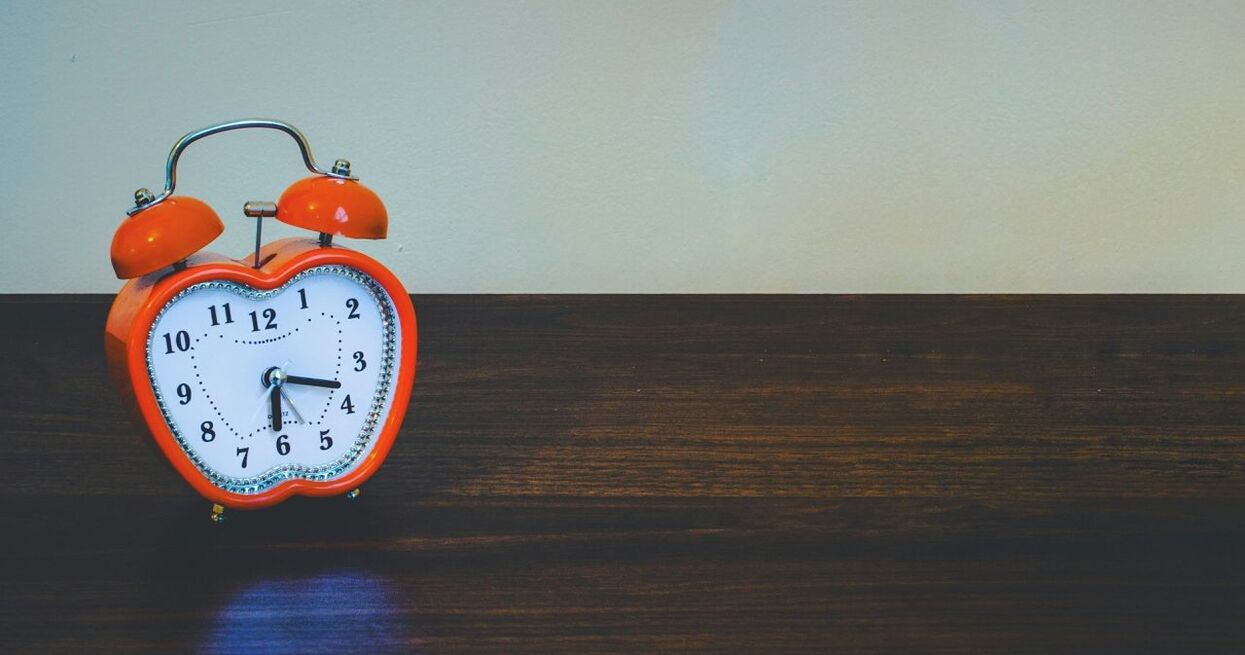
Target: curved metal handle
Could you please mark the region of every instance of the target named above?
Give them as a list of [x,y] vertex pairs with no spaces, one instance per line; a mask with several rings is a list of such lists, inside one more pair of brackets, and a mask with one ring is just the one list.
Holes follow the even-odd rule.
[[[291,136],[297,143],[305,165],[310,172],[329,177],[354,180],[358,178],[349,175],[349,165],[347,161],[342,169],[335,165],[334,170],[325,170],[316,165],[309,143],[301,131],[289,123],[273,119],[243,119],[209,126],[190,132],[177,141],[170,152],[166,165],[164,190],[148,202],[140,202],[125,212],[130,215],[159,203],[171,196],[176,186],[176,167],[181,154],[192,143],[205,137],[223,132],[248,128],[262,128],[279,130]],[[140,198],[143,192],[150,193],[141,188],[136,194],[136,199]]]

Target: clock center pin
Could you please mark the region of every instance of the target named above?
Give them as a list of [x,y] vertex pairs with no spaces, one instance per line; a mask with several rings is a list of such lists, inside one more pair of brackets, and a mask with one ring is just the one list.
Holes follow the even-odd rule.
[[261,381],[264,387],[282,387],[285,383],[288,377],[281,367],[273,366],[264,371],[261,377]]

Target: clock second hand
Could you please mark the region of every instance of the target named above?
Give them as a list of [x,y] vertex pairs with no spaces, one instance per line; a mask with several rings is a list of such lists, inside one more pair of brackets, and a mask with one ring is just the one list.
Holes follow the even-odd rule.
[[[305,385],[336,389],[342,387],[339,381],[290,375],[286,374],[283,384]],[[288,395],[281,389],[280,393],[288,404],[300,423],[308,423],[298,410]]]
[[306,421],[294,404],[288,395],[282,389],[280,393],[290,407],[299,423],[306,423]]

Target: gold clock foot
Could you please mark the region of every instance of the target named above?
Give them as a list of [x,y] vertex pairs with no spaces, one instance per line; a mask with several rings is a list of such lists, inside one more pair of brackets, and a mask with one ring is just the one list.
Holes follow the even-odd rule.
[[346,493],[345,496],[348,500],[354,500],[358,498],[361,494],[361,488],[355,488]]
[[225,519],[225,508],[217,503],[212,506],[210,518],[213,524],[221,524]]

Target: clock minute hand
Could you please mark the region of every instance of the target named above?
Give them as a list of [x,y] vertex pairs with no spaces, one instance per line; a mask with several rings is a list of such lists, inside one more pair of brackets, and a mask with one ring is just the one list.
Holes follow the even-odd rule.
[[270,393],[270,398],[272,417],[272,429],[275,431],[280,431],[282,427],[281,410],[281,403],[280,386],[273,384]]
[[285,383],[292,384],[314,386],[335,389],[340,388],[341,384],[339,381],[305,377],[291,375],[287,375],[285,379]]

